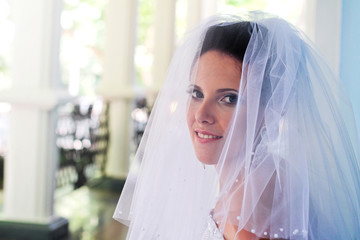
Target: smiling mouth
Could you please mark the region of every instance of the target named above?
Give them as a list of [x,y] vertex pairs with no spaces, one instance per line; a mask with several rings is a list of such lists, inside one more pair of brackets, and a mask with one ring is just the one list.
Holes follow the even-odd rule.
[[218,139],[222,138],[222,136],[218,136],[214,135],[205,134],[195,131],[197,136],[202,139]]

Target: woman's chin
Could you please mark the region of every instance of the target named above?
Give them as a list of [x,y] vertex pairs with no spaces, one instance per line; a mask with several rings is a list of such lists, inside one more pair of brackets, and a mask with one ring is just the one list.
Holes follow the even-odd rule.
[[197,154],[197,157],[199,161],[203,164],[208,165],[216,165],[218,162],[218,157],[210,156],[207,154],[208,155]]

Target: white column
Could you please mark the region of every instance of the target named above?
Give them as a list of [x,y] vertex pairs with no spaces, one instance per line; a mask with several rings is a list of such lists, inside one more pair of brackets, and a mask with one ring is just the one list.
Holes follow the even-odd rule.
[[200,22],[202,18],[202,0],[187,0],[187,30],[189,30],[197,26]]
[[59,78],[59,64],[58,59],[60,32],[60,16],[62,5],[62,0],[35,0],[31,1],[13,0],[12,5],[13,20],[16,28],[13,45],[13,55],[11,71],[12,75],[12,88],[5,92],[0,93],[0,101],[5,101],[11,103],[10,121],[9,152],[5,162],[4,208],[3,218],[8,221],[16,221],[38,223],[50,223],[53,219],[53,200],[55,185],[55,175],[58,154],[55,144],[55,109],[61,98],[60,90],[56,89]]
[[209,17],[217,13],[218,9],[219,0],[202,0],[202,9],[201,13],[202,19]]
[[175,12],[176,0],[156,0],[155,5],[155,15],[154,48],[154,58],[152,67],[153,79],[153,87],[155,92],[159,90],[164,79],[170,62],[173,54],[174,48],[175,22]]
[[218,12],[218,7],[222,4],[223,0],[187,0],[187,29],[188,31],[195,27],[203,20],[208,17],[212,16]]
[[342,0],[305,0],[305,8],[304,15],[306,22],[305,29],[306,27],[306,33],[315,44],[332,69],[333,69],[337,75],[339,71],[340,55],[341,25],[342,11]]
[[106,40],[104,70],[104,77],[102,82],[96,91],[105,98],[103,99],[110,102],[109,117],[110,143],[107,157],[106,172],[107,176],[117,178],[125,178],[129,169],[129,154],[131,129],[130,128],[130,116],[131,108],[130,104],[135,95],[133,88],[134,70],[134,54],[136,30],[136,13],[137,1],[131,0],[109,0],[106,11]]

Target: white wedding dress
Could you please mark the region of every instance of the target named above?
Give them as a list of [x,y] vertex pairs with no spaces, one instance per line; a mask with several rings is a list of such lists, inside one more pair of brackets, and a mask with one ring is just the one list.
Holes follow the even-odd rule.
[[218,228],[211,215],[209,215],[208,224],[206,229],[202,236],[201,240],[224,240],[223,235]]

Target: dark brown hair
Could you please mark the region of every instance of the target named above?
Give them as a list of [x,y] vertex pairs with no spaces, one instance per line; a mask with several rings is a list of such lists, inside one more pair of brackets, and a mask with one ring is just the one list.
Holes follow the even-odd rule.
[[221,52],[225,53],[233,57],[242,62],[245,54],[246,49],[248,45],[253,27],[251,23],[245,21],[241,22],[222,24],[212,26],[207,30],[202,46],[200,53],[200,56],[208,51],[213,50],[217,50]]

